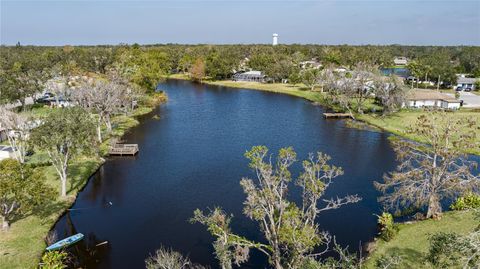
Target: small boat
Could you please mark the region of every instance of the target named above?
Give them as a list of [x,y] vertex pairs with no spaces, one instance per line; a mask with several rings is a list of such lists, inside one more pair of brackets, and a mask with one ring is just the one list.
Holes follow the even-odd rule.
[[62,248],[67,247],[76,243],[84,238],[84,235],[81,233],[79,233],[61,240],[47,247],[46,250],[49,251],[57,250]]

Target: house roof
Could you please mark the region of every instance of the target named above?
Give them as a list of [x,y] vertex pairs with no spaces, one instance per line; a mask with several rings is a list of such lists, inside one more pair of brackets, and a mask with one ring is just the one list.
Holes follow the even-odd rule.
[[474,84],[477,79],[475,78],[474,78],[458,77],[457,82],[457,83],[462,84]]
[[462,102],[448,95],[432,90],[425,90],[417,89],[409,92],[408,96],[407,94],[407,99],[412,101],[427,100],[439,100],[448,102],[453,103]]
[[248,75],[262,75],[262,72],[261,71],[251,70],[253,71],[248,71],[243,73],[243,74]]

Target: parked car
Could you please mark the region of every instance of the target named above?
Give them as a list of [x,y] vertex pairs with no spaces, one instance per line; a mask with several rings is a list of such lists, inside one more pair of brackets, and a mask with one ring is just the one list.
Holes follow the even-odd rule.
[[464,91],[466,92],[468,92],[472,91],[472,88],[468,87],[467,88],[466,87]]
[[35,100],[36,103],[48,103],[50,99],[51,100],[54,96],[54,94],[47,92],[43,94],[44,95],[40,97]]

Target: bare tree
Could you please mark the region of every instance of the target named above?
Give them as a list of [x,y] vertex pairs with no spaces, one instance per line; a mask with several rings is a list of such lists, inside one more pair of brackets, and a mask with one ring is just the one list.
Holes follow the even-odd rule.
[[368,65],[364,63],[358,63],[350,74],[353,80],[352,86],[345,90],[344,94],[349,98],[354,100],[356,108],[357,113],[362,113],[365,106],[366,100],[370,97],[372,93],[372,89],[371,84],[378,69],[376,66]]
[[28,140],[30,131],[30,127],[28,121],[26,117],[16,113],[3,107],[0,107],[0,130],[2,129],[6,130],[7,137],[9,144],[12,149],[14,154],[14,158],[21,163],[25,163],[25,157],[27,152],[28,144]]
[[64,98],[65,99],[69,97],[70,90],[69,83],[69,78],[65,76],[59,75],[55,77],[54,77],[46,82],[45,85],[46,89],[51,93],[54,94],[56,106],[59,107],[60,105],[60,98]]
[[333,67],[327,67],[322,70],[320,74],[318,83],[321,89],[321,92],[327,91],[331,90],[334,86],[337,80],[337,75],[336,75]]
[[156,250],[155,254],[151,256],[145,260],[146,269],[203,269],[203,266],[192,263],[188,257],[184,257],[179,253],[169,249],[163,248],[163,246]]
[[121,84],[116,81],[95,80],[86,82],[72,91],[72,97],[75,102],[84,108],[97,115],[97,137],[100,143],[102,139],[101,127],[105,124],[108,132],[112,132],[112,126],[111,119],[112,115],[121,111],[124,106],[131,107],[131,104],[127,104],[126,102],[133,102],[132,97],[132,91],[128,88],[126,84]]
[[467,191],[478,191],[480,184],[480,178],[472,174],[473,169],[477,166],[476,162],[469,160],[465,153],[467,149],[476,143],[476,132],[474,128],[479,128],[477,123],[472,119],[454,118],[443,112],[437,112],[432,114],[420,116],[414,126],[409,130],[409,134],[414,134],[422,138],[427,145],[408,140],[398,139],[393,142],[394,149],[400,162],[395,171],[384,177],[384,183],[375,183],[376,187],[385,193],[380,199],[387,207],[396,209],[413,206],[418,207],[427,206],[427,218],[437,217],[442,213],[441,200],[448,197],[455,197]]
[[[258,222],[268,244],[256,243],[232,233],[228,228],[230,220],[221,210],[216,209],[206,216],[200,210],[196,210],[193,220],[204,224],[217,239],[214,244],[217,256],[221,262],[222,268],[231,268],[232,262],[238,264],[248,260],[248,252],[249,248],[255,248],[267,255],[271,264],[276,268],[296,268],[308,257],[313,258],[318,257],[328,250],[331,237],[327,232],[321,232],[314,219],[320,212],[338,208],[346,204],[358,202],[360,198],[354,194],[341,198],[323,199],[325,206],[320,209],[317,205],[321,198],[333,179],[343,174],[342,169],[328,164],[330,157],[321,153],[311,156],[302,163],[304,171],[296,181],[297,185],[302,188],[302,208],[287,199],[288,187],[292,180],[289,168],[296,160],[296,154],[292,148],[282,148],[274,165],[268,155],[268,149],[263,146],[255,146],[244,155],[250,160],[250,166],[255,172],[256,180],[245,178],[241,179],[241,184],[247,196],[244,209],[244,213],[250,218]],[[315,252],[314,250],[322,244],[326,249]]]
[[350,116],[354,119],[353,109],[354,103],[351,97],[356,91],[355,86],[356,83],[352,77],[344,77],[336,81],[332,82],[329,86],[330,97],[331,96],[334,103],[338,105],[343,109],[349,112]]
[[406,94],[406,90],[404,89],[402,80],[395,76],[391,76],[387,77],[380,75],[374,78],[373,86],[374,88],[375,96],[380,102],[383,108],[382,113],[385,115],[393,112],[400,107],[405,100]]

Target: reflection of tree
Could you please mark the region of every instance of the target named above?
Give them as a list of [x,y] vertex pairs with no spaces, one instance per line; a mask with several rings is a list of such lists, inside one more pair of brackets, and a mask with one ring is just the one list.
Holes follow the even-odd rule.
[[[88,268],[96,264],[106,256],[107,256],[110,249],[108,242],[105,240],[100,239],[91,231],[84,239],[67,249],[70,257],[70,266],[73,268],[85,267]],[[65,220],[65,237],[67,237],[78,233],[70,213],[67,212]]]

